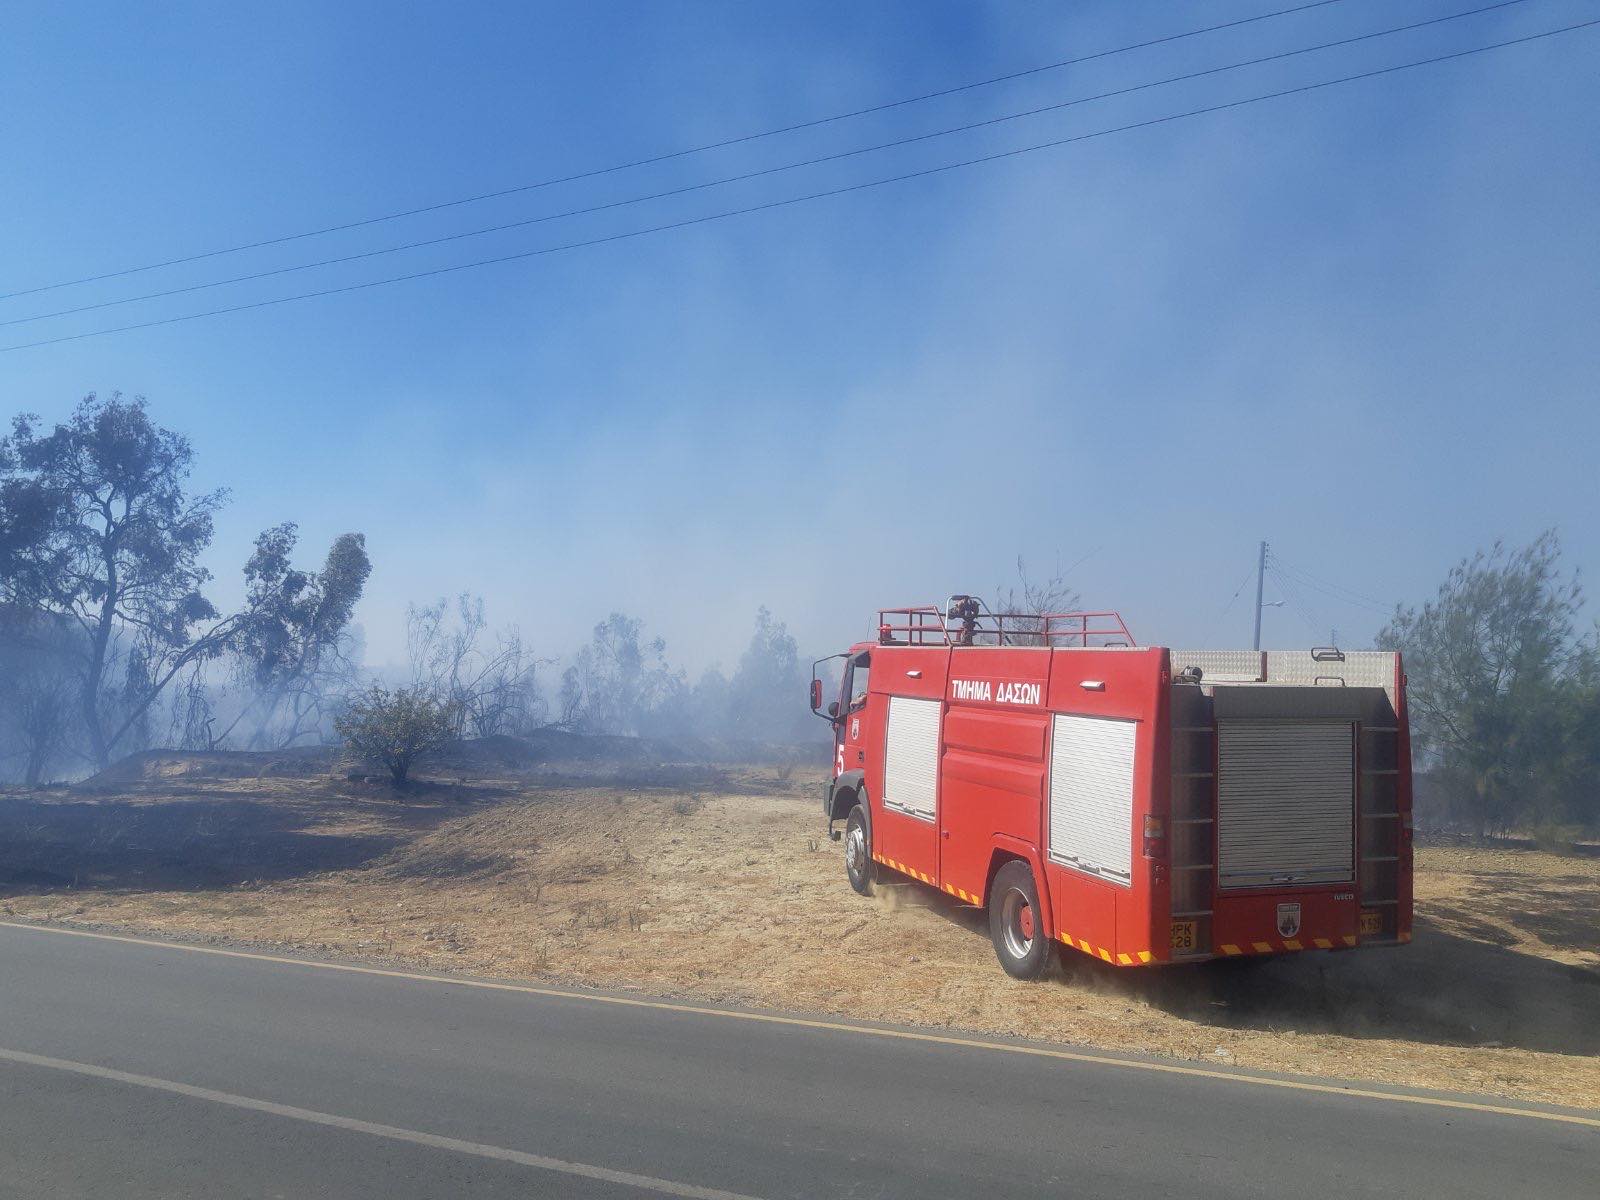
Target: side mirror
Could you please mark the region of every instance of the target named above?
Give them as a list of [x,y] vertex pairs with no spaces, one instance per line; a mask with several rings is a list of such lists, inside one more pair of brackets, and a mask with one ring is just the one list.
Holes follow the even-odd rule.
[[838,701],[833,701],[829,703],[827,712],[830,718],[837,719],[839,714],[840,708]]
[[823,689],[821,679],[813,678],[810,684],[810,706],[813,712],[820,710],[822,706]]

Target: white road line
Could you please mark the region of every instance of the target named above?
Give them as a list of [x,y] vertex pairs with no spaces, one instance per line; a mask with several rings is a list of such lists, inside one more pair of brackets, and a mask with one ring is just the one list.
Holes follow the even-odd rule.
[[515,993],[594,1004],[643,1009],[1004,1053],[1101,1066],[1365,1100],[1399,1103],[1563,1123],[1600,1129],[1600,1117],[1445,1097],[1402,1093],[1303,1079],[1285,1078],[1087,1052],[813,1018],[719,1008],[683,1002],[607,995],[556,987],[472,979],[163,941],[152,938],[0,920],[0,928],[121,943],[176,952],[202,954],[326,971],[373,976],[454,987]]
[[743,1194],[693,1185],[590,1164],[580,1163],[307,1109],[105,1067],[0,1047],[0,1060],[170,1093],[241,1109],[437,1149],[513,1163],[542,1170],[632,1187],[688,1200],[758,1200]]

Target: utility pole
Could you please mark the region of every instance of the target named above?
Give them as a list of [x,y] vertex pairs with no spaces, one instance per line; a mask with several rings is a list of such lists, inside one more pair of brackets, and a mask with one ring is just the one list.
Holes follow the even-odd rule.
[[1264,576],[1268,543],[1264,540],[1259,544],[1258,573],[1255,608],[1253,649],[1259,651],[1261,647],[1261,631],[1263,600]]

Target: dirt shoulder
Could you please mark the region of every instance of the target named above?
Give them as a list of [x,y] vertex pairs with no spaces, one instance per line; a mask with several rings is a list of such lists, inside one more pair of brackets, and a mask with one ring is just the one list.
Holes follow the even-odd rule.
[[1260,965],[1126,971],[1071,953],[1041,984],[1013,983],[995,963],[982,914],[918,884],[890,883],[865,900],[846,885],[839,848],[823,837],[812,786],[765,769],[708,776],[704,784],[562,786],[492,775],[435,782],[404,802],[335,774],[144,782],[115,795],[0,796],[0,908],[8,915],[191,936],[230,938],[295,950],[379,958],[488,976],[534,978],[1052,1040],[1249,1067],[1600,1108],[1600,862],[1525,851],[1420,849],[1416,941],[1395,951],[1292,955]]

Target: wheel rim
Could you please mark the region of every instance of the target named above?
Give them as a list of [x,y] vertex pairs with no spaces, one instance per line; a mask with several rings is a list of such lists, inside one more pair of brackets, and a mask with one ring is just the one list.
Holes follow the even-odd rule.
[[1007,951],[1012,957],[1020,960],[1027,957],[1031,951],[1036,931],[1034,913],[1026,895],[1019,890],[1013,889],[1006,893],[1002,906],[1002,921],[1003,939]]
[[860,825],[852,825],[846,833],[845,848],[847,868],[852,875],[859,875],[863,869],[867,855],[864,831]]

